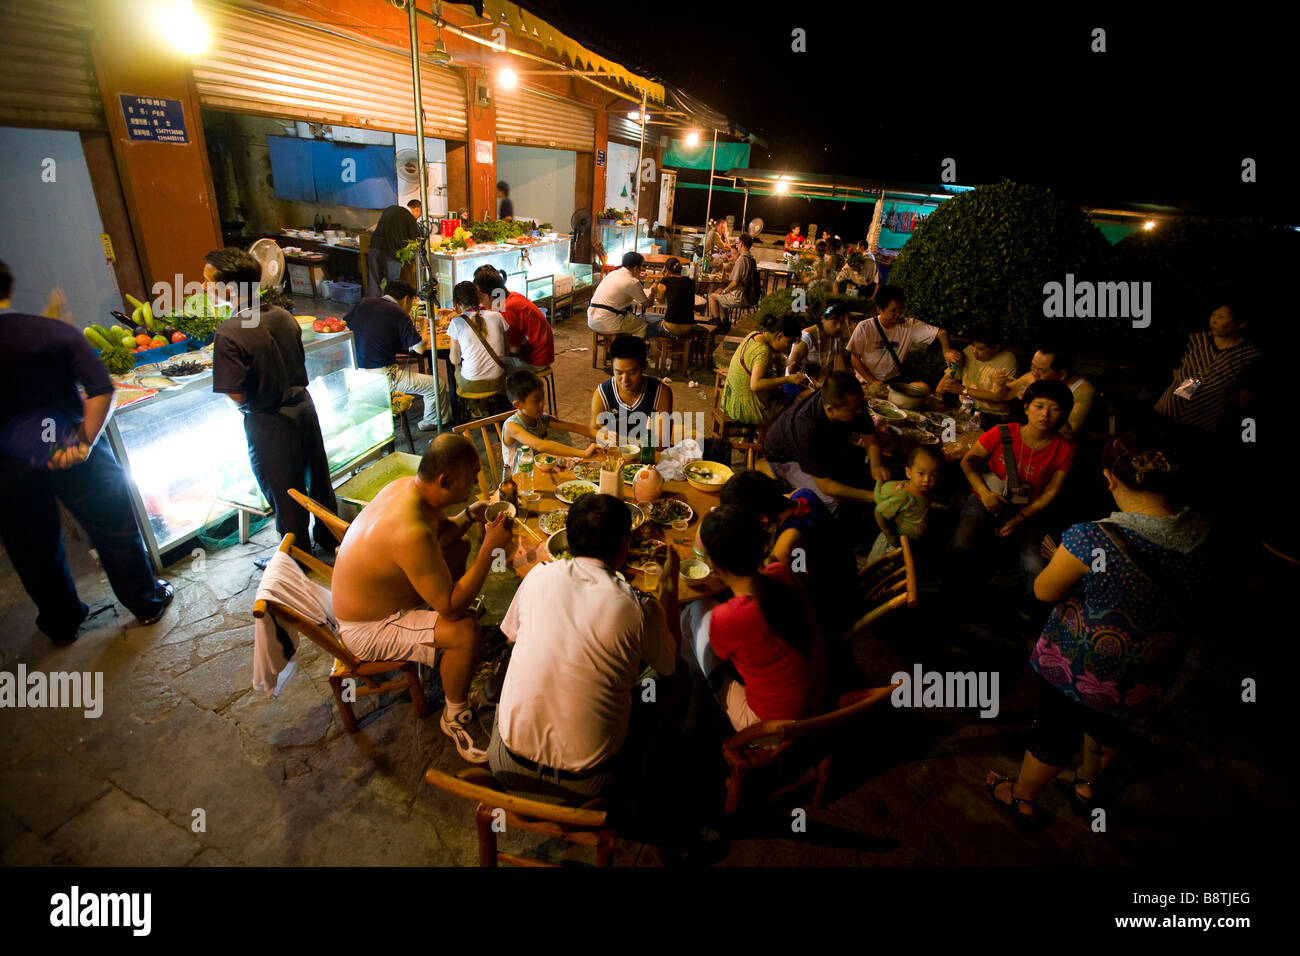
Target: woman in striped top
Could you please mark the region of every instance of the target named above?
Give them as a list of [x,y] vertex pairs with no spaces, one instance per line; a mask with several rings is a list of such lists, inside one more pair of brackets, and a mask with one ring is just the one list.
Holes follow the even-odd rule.
[[1192,333],[1174,380],[1154,406],[1158,414],[1179,424],[1208,432],[1217,430],[1230,408],[1244,406],[1250,397],[1244,385],[1253,364],[1263,352],[1253,343],[1246,339],[1242,331],[1246,325],[1237,306],[1221,305],[1210,316],[1210,332]]

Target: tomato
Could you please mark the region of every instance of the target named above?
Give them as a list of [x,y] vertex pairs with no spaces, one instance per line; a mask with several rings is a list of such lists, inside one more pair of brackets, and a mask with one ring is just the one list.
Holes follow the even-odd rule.
[[173,344],[181,342],[186,340],[187,336],[183,333],[178,331],[174,333],[171,337],[171,341]]
[[150,336],[142,334],[135,336],[135,342],[142,348],[148,347],[152,341]]

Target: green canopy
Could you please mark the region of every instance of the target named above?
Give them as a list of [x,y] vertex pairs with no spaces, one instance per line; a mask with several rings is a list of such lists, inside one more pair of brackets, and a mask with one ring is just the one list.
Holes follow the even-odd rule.
[[[663,157],[663,166],[668,167],[710,170],[713,157],[713,143],[711,139],[702,139],[698,146],[690,147],[682,140],[672,140]],[[732,143],[719,141],[717,144],[716,169],[720,171],[738,167],[747,167],[751,148],[749,143]]]

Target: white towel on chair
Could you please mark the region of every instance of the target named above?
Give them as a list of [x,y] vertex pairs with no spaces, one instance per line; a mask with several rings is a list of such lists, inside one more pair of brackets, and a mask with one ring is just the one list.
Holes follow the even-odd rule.
[[[320,622],[337,632],[330,591],[312,582],[291,557],[283,552],[276,552],[264,572],[255,599],[273,601],[291,607],[309,619]],[[253,688],[264,692],[269,697],[277,697],[288,679],[296,670],[296,662],[288,661],[276,633],[276,622],[270,611],[263,617],[254,619]],[[299,631],[288,622],[279,621],[279,626],[287,632],[296,651],[299,644]]]

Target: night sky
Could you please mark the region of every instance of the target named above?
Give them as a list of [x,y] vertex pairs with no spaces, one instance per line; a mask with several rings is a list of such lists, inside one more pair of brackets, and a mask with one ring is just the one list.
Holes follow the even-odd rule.
[[[1051,187],[1066,199],[1092,206],[1140,202],[1175,205],[1195,214],[1257,216],[1300,225],[1300,202],[1295,193],[1295,54],[1283,47],[1298,25],[1294,9],[1269,20],[1256,10],[1234,19],[1225,11],[1208,19],[1201,11],[1144,21],[1091,8],[1085,14],[1053,9],[966,5],[956,17],[929,15],[929,7],[896,3],[892,14],[863,4],[827,3],[764,7],[740,3],[671,5],[572,4],[554,0],[527,0],[523,5],[595,50],[681,87],[769,143],[752,151],[751,166],[934,183],[945,156],[957,160],[957,182],[968,186],[1007,178]],[[1090,53],[1093,27],[1106,28],[1107,53]],[[1244,157],[1257,160],[1257,183],[1241,183]],[[807,52],[792,52],[792,30],[805,29]]]

